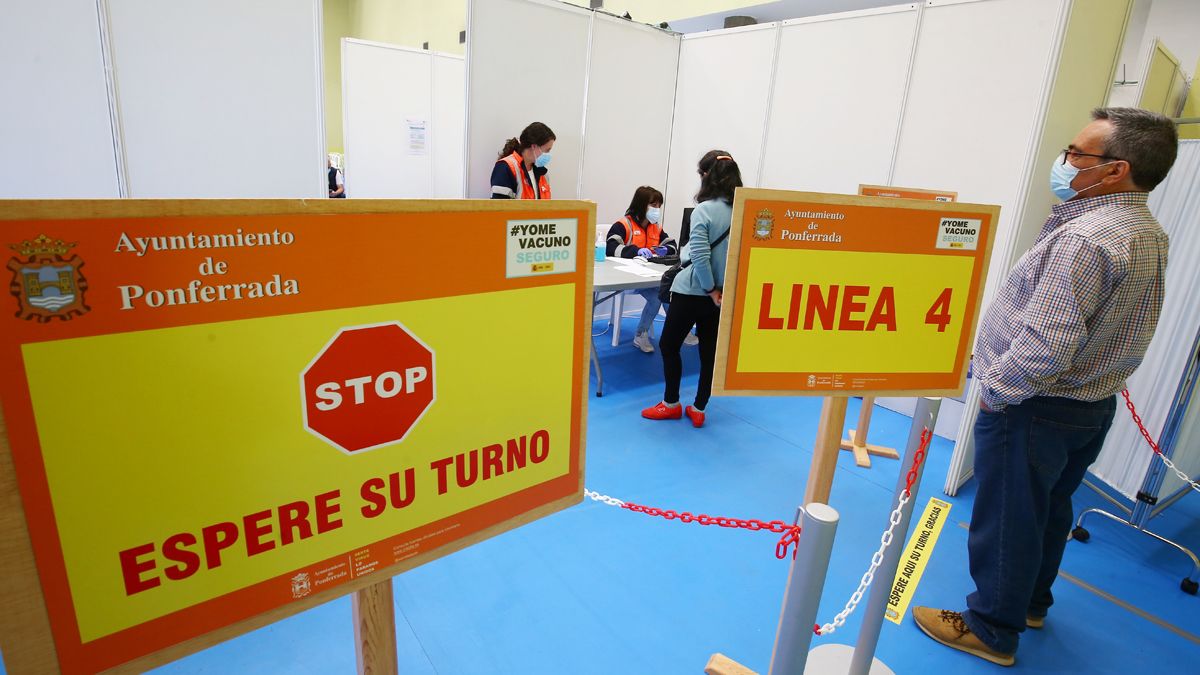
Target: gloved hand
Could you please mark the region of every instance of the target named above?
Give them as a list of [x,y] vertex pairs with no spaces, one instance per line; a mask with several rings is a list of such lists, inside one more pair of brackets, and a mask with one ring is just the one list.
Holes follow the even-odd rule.
[[668,251],[667,247],[663,246],[658,246],[653,249],[654,254],[659,257],[667,255]]
[[647,248],[640,248],[637,253],[637,255],[642,257],[648,259],[654,255],[654,253],[651,249]]

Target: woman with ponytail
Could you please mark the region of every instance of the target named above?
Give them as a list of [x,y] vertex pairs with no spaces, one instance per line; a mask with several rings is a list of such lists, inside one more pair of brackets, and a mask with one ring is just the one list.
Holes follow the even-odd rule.
[[[659,341],[664,366],[665,392],[661,402],[642,411],[643,417],[656,420],[680,419],[685,411],[695,428],[705,423],[705,409],[710,396],[715,359],[717,332],[728,248],[727,237],[730,231],[734,190],[742,185],[739,167],[728,153],[714,149],[704,156],[697,167],[701,177],[701,187],[696,197],[697,205],[691,215],[689,240],[681,255],[682,268],[671,285],[671,300]],[[680,404],[680,382],[682,374],[681,345],[693,325],[699,340],[700,370],[695,402],[683,410]]]
[[500,152],[491,177],[492,199],[551,199],[551,191],[546,174],[556,136],[548,126],[540,122],[534,122],[525,128],[518,138],[512,138],[507,141]]

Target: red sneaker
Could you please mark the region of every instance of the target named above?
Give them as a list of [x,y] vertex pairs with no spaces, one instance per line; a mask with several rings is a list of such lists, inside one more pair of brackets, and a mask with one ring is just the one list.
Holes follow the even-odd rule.
[[682,406],[678,404],[674,406],[669,406],[660,401],[659,403],[642,411],[642,416],[647,419],[658,420],[681,419],[683,410]]
[[694,427],[698,428],[702,427],[705,421],[705,413],[694,408],[694,407],[690,405],[686,407],[686,414],[692,422]]

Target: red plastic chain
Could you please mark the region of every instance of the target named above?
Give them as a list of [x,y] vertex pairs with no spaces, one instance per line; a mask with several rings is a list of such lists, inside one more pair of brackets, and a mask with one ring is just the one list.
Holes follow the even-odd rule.
[[905,495],[911,496],[911,488],[917,478],[918,468],[925,459],[933,434],[928,428],[924,428],[921,434],[919,446],[914,454],[913,463],[906,477]]
[[[792,558],[796,557],[801,528],[798,524],[790,525],[781,520],[763,521],[755,519],[746,520],[701,514],[695,515],[689,512],[678,512],[624,501],[621,506],[633,512],[660,517],[670,520],[678,520],[682,523],[696,523],[700,525],[716,525],[720,527],[745,529],[751,531],[765,530],[782,535],[776,547],[776,557],[783,560],[787,555],[788,549],[792,548]],[[933,436],[929,429],[924,429],[921,434],[920,445],[914,454],[913,463],[906,477],[905,494],[910,496],[910,490],[916,480],[918,469],[925,458]]]
[[689,512],[677,512],[673,510],[663,510],[653,507],[624,502],[622,508],[652,516],[662,517],[668,520],[678,520],[683,523],[696,523],[702,525],[715,525],[726,528],[738,528],[753,531],[765,530],[783,535],[776,547],[776,557],[781,560],[786,556],[788,548],[795,545],[798,541],[801,530],[800,525],[790,525],[781,520],[763,521],[755,519],[745,520],[715,516],[705,514],[695,515]]
[[1134,405],[1130,398],[1128,389],[1125,389],[1121,392],[1126,402],[1126,406],[1130,412],[1135,423],[1155,454],[1162,455],[1160,448],[1143,424],[1142,420],[1138,414]]

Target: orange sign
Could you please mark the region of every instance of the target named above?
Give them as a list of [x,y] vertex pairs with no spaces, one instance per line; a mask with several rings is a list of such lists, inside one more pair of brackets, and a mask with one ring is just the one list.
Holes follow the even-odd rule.
[[[9,443],[0,442],[0,504],[16,504],[17,490],[4,469],[12,461],[25,513],[0,511],[0,537],[33,555],[0,557],[6,611],[29,625],[1,624],[3,639],[23,642],[21,649],[3,648],[12,671],[44,672],[53,665],[26,659],[27,645],[41,640],[64,673],[94,672],[132,661],[145,668],[168,659],[154,652],[222,629],[224,638],[251,628],[252,618],[274,609],[277,617],[324,602],[578,501],[582,495],[583,441],[591,299],[591,244],[595,205],[579,202],[127,201],[7,202],[0,213],[0,238],[12,281],[0,322],[0,397]],[[413,242],[432,231],[468,241],[449,258],[430,256]],[[25,617],[42,616],[44,603],[54,640]],[[174,658],[203,645],[172,649]]]
[[945,395],[961,392],[999,207],[768,190],[738,189],[735,202],[713,390],[720,394],[877,395]]
[[870,196],[926,200],[941,202],[957,202],[957,192],[949,191],[932,190],[917,188],[906,188],[860,184],[858,194],[864,196]]

